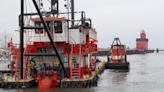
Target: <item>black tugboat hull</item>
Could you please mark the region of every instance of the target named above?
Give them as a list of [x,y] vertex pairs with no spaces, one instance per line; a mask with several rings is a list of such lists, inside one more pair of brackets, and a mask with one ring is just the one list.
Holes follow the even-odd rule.
[[124,62],[126,63],[106,63],[105,66],[106,69],[129,69],[129,62]]

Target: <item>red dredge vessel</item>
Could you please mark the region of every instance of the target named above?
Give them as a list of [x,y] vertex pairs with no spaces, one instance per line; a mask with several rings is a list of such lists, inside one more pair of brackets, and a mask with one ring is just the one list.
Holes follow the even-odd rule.
[[[69,88],[86,87],[91,87],[97,85],[98,75],[103,69],[104,62],[102,62],[96,67],[96,56],[94,56],[97,52],[97,34],[96,29],[92,28],[92,24],[91,19],[85,17],[85,11],[78,12],[74,12],[74,2],[75,1],[71,0],[71,12],[59,13],[59,0],[51,0],[51,7],[52,7],[51,11],[42,12],[39,8],[43,5],[40,1],[38,5],[35,0],[32,0],[37,12],[35,13],[23,13],[24,8],[22,8],[20,18],[20,42],[19,46],[15,46],[12,42],[13,41],[9,42],[9,47],[11,50],[11,56],[14,58],[10,65],[12,72],[11,74],[7,74],[6,77],[9,79],[3,79],[3,82],[1,83],[1,87],[14,87],[12,88],[19,87],[23,87],[21,86],[30,87],[37,86],[41,89],[47,89],[55,87]],[[79,13],[81,16],[79,20],[74,18],[74,13]],[[28,23],[23,19],[29,19]],[[23,7],[23,0],[22,0],[21,5]],[[71,15],[71,19],[69,19],[69,15]],[[68,14],[68,17],[63,17]]]
[[129,62],[127,62],[126,49],[125,45],[122,45],[120,40],[118,39],[120,38],[114,38],[114,40],[111,46],[110,50],[111,56],[108,60],[108,64],[107,62],[105,66],[106,68],[107,69],[129,69]]

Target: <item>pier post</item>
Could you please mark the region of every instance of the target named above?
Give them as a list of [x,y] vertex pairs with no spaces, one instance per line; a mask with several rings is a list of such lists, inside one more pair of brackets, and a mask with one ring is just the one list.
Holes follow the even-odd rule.
[[157,53],[159,53],[159,49],[157,47],[156,52]]

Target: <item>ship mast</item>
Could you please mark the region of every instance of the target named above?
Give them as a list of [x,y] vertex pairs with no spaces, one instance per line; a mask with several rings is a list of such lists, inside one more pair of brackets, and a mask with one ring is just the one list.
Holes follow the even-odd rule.
[[23,59],[24,55],[23,56],[24,52],[24,48],[23,50],[24,46],[24,32],[23,34],[24,28],[24,0],[21,0],[21,9],[20,22],[20,27],[21,25],[20,32],[20,66],[21,70],[20,68],[21,79],[23,79],[23,63],[24,57]]
[[75,20],[74,11],[74,0],[71,0],[71,27],[74,27],[74,18]]

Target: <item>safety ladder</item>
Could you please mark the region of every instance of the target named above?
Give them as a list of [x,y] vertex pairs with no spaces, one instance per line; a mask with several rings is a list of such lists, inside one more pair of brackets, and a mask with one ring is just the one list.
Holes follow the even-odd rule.
[[[80,62],[77,63],[77,59],[76,58],[73,54],[74,50],[72,49],[74,49],[74,45],[71,45],[71,49],[70,62],[70,78],[73,79],[79,79],[80,77]],[[78,61],[79,61],[79,60],[78,59]]]

